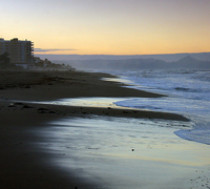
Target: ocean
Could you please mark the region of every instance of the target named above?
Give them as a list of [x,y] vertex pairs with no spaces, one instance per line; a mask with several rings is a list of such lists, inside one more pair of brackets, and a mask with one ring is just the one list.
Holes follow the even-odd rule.
[[62,99],[51,102],[41,102],[44,103],[49,103],[66,105],[116,107],[126,107],[167,112],[174,112],[185,116],[191,120],[188,122],[150,119],[120,118],[102,116],[68,117],[47,123],[47,127],[42,129],[39,134],[43,135],[43,139],[38,145],[45,150],[52,154],[50,162],[66,171],[77,173],[79,178],[86,179],[99,184],[99,189],[137,189],[141,188],[146,189],[189,189],[187,188],[199,189],[210,188],[210,122],[210,71],[180,70],[141,70],[139,71],[128,71],[123,73],[114,71],[108,72],[118,76],[118,78],[102,78],[106,80],[126,83],[128,87],[164,94],[166,97],[156,98],[100,98],[96,97],[88,98]]
[[185,116],[189,118],[192,122],[193,128],[189,130],[179,130],[174,133],[177,135],[185,139],[194,141],[206,144],[210,144],[210,70],[171,70],[173,71],[165,70],[146,70],[142,71],[128,72],[119,76],[126,82],[131,85],[130,87],[148,91],[155,92],[166,95],[168,96],[156,99],[146,98],[138,98],[115,102],[116,105],[126,107],[130,107],[157,111],[174,112]]

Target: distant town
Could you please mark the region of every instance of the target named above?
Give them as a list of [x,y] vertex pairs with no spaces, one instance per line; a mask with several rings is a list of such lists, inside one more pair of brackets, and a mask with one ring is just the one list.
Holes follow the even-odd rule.
[[57,64],[53,63],[47,59],[42,60],[38,57],[35,57],[34,54],[33,42],[26,40],[19,40],[18,38],[14,38],[10,40],[6,40],[2,38],[0,38],[0,69],[18,69],[16,68],[23,69],[38,69],[36,68],[45,69],[73,69],[69,66],[67,66],[63,64]]
[[33,44],[32,42],[27,40],[23,41],[18,40],[18,38],[16,38],[9,40],[4,40],[2,37],[0,40],[0,55],[8,56],[9,60],[10,63],[15,64],[19,64],[24,67],[28,67],[28,63],[29,64],[33,63]]

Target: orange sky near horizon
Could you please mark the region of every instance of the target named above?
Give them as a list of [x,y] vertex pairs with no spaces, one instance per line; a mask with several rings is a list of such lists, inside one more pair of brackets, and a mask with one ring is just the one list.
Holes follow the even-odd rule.
[[1,2],[0,13],[1,18],[0,31],[0,38],[9,39],[16,37],[22,40],[27,39],[33,41],[35,45],[35,54],[108,54],[119,55],[152,54],[157,54],[205,52],[210,52],[210,0],[114,0],[110,1],[98,0],[20,0],[8,0]]

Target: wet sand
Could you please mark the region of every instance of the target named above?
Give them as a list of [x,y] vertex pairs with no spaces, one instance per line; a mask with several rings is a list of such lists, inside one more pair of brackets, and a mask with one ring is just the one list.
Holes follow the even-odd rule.
[[108,108],[68,106],[24,103],[15,103],[11,100],[28,100],[34,101],[55,100],[59,98],[90,97],[149,97],[154,98],[161,97],[162,95],[126,88],[120,83],[116,83],[100,80],[101,77],[111,77],[110,75],[104,74],[93,74],[77,72],[1,72],[0,77],[0,125],[1,145],[0,168],[0,179],[1,187],[6,188],[20,188],[22,189],[29,188],[97,188],[97,183],[83,179],[81,180],[77,173],[66,174],[64,170],[60,170],[55,166],[48,163],[48,158],[49,154],[32,145],[36,140],[37,142],[41,139],[30,131],[37,130],[39,127],[46,126],[46,122],[69,116],[87,116],[91,114],[124,117],[130,117],[156,119],[167,119],[187,121],[187,118],[180,115],[173,114],[147,111],[143,111]]

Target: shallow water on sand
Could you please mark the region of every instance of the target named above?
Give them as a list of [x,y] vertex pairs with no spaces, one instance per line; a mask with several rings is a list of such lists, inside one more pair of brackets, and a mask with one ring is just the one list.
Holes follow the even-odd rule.
[[90,116],[92,117],[74,118],[71,117],[64,119],[51,122],[48,126],[40,131],[44,141],[40,142],[40,147],[52,154],[51,163],[66,170],[75,172],[79,177],[92,180],[101,184],[100,188],[107,189],[137,189],[141,188],[146,189],[160,189],[210,188],[210,146],[184,140],[173,134],[175,131],[181,129],[191,129],[193,124],[179,121],[167,121],[140,119],[106,117],[102,116]]
[[77,106],[94,107],[108,107],[128,109],[126,106],[126,108],[122,106],[117,106],[119,105],[112,103],[114,102],[131,99],[132,98],[123,98],[99,97],[82,97],[84,98],[78,97],[80,98],[66,98],[60,99],[53,101],[39,101],[33,102],[31,103],[49,104],[59,105],[72,106]]

